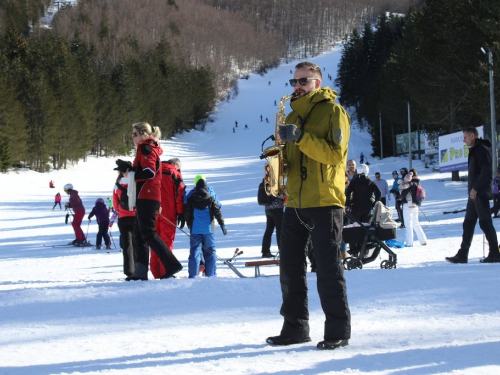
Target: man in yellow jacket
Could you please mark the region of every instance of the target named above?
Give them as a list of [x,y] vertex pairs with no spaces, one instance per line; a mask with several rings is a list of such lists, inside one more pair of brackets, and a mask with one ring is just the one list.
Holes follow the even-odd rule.
[[309,233],[311,235],[317,267],[317,287],[325,317],[324,340],[317,344],[318,349],[334,349],[347,345],[351,334],[350,313],[347,300],[346,285],[340,255],[340,246],[343,223],[343,209],[345,202],[345,175],[348,145],[350,134],[350,117],[340,105],[334,102],[337,96],[336,92],[327,87],[321,87],[322,79],[321,68],[309,62],[298,63],[290,84],[294,89],[295,96],[290,104],[293,111],[286,118],[286,125],[280,126],[279,135],[282,141],[286,142],[285,153],[289,168],[286,183],[287,205],[283,219],[280,248],[280,280],[283,300],[280,312],[285,319],[279,336],[269,337],[266,341],[271,345],[288,345],[309,342],[309,321],[306,272],[307,268],[305,248]]

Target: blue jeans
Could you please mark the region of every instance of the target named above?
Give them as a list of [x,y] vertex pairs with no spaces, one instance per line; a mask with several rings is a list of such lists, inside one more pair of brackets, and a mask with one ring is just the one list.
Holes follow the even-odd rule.
[[205,259],[205,273],[207,277],[216,276],[216,255],[215,242],[213,232],[208,234],[190,234],[190,252],[188,266],[189,278],[198,277],[201,257],[201,251]]

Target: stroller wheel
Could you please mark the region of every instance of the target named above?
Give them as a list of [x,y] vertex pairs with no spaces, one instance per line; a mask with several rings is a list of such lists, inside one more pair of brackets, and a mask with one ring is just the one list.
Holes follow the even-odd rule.
[[348,270],[357,269],[362,269],[363,265],[362,266],[362,261],[356,258],[351,257],[347,257],[343,262],[344,266],[344,269],[350,271]]
[[384,260],[383,262],[382,260],[380,267],[383,269],[396,269],[396,263],[393,262],[389,260]]

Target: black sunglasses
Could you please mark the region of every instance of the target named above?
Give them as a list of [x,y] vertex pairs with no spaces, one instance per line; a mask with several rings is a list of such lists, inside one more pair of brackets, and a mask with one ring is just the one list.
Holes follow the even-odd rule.
[[310,80],[318,80],[315,78],[311,78],[303,77],[305,78],[294,79],[290,79],[289,82],[291,87],[295,87],[298,82],[301,86],[303,86],[307,85],[309,79]]
[[133,136],[134,138],[138,136],[138,135],[142,135],[145,133],[141,132],[133,132],[132,134],[132,138]]

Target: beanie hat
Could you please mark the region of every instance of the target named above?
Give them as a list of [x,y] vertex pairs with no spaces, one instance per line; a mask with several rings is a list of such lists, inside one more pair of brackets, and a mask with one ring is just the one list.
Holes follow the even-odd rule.
[[97,200],[96,198],[95,204],[100,203],[104,204],[104,200],[102,198],[98,198]]
[[202,179],[200,180],[205,180],[206,182],[206,177],[202,174],[198,174],[194,179],[194,184],[196,185],[199,180]]

